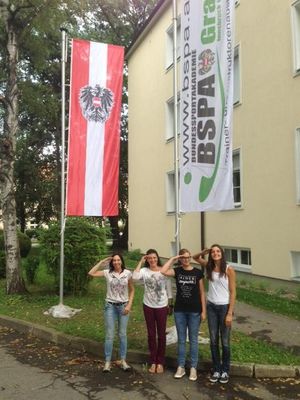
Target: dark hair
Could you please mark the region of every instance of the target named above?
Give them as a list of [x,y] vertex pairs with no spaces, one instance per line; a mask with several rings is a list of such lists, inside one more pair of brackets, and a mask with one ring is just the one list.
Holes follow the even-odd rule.
[[[148,251],[147,249],[146,255],[153,254],[155,254],[157,256],[158,260],[157,264],[158,266],[162,266],[162,264],[159,256],[157,251],[154,249],[149,249]],[[144,266],[145,264],[145,267],[149,268],[150,266],[147,260],[146,259]]]
[[125,268],[125,263],[123,257],[120,253],[115,253],[110,257],[112,257],[109,263],[109,271],[110,273],[114,271],[113,263],[113,259],[115,256],[119,256],[121,260],[121,265],[122,273],[126,267]]
[[226,275],[226,271],[227,265],[223,248],[219,245],[217,244],[213,244],[210,249],[209,253],[208,262],[206,266],[206,270],[207,280],[208,278],[211,282],[213,280],[212,275],[213,270],[215,269],[215,265],[214,261],[211,255],[213,246],[214,247],[216,247],[220,249],[222,256],[220,266],[220,277]]
[[[179,255],[182,255],[187,252],[188,253],[191,255],[190,251],[188,249],[184,248],[183,248],[179,250]],[[181,260],[180,262],[180,257],[178,260],[178,265],[182,265]]]

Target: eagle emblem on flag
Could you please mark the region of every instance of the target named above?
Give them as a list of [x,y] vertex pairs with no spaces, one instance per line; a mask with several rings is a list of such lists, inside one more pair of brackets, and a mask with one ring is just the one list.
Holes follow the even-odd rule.
[[114,96],[112,91],[104,87],[101,87],[98,83],[94,87],[87,85],[81,88],[80,91],[79,100],[83,116],[86,120],[101,123],[105,123],[109,117],[111,110],[113,106]]

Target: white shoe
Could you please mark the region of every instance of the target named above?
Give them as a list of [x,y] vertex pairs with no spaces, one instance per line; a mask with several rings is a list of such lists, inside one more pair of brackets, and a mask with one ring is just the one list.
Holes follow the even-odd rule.
[[197,372],[196,368],[192,367],[191,367],[190,371],[189,380],[194,381],[198,380],[197,379]]
[[106,361],[103,368],[103,373],[106,373],[111,372],[111,363],[110,361]]
[[131,369],[131,368],[127,363],[125,360],[121,360],[120,364],[120,368],[124,371],[130,371]]
[[174,376],[175,379],[179,379],[183,377],[186,374],[185,369],[184,367],[178,366],[177,370]]

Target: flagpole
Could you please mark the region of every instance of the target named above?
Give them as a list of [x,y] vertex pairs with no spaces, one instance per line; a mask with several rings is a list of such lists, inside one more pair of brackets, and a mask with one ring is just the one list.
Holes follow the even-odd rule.
[[67,60],[66,53],[67,29],[61,26],[62,44],[62,57],[61,62],[62,66],[61,71],[61,99],[62,97],[61,106],[61,135],[62,139],[61,148],[61,229],[60,252],[60,276],[59,299],[59,304],[62,305],[63,303],[63,290],[64,268],[64,242],[65,220],[65,68]]
[[178,126],[177,119],[178,112],[177,108],[178,104],[178,98],[177,94],[178,90],[178,80],[177,57],[177,0],[173,0],[173,59],[173,87],[174,109],[174,119],[173,123],[174,135],[174,163],[175,185],[175,237],[174,235],[175,243],[175,254],[179,254],[180,244],[180,222],[179,199],[179,171],[178,132]]
[[45,315],[51,315],[56,318],[69,318],[82,310],[72,308],[63,304],[64,283],[64,242],[65,224],[66,220],[65,215],[65,129],[66,131],[65,122],[65,107],[66,103],[65,98],[65,70],[67,59],[67,35],[68,31],[63,25],[60,29],[61,31],[61,40],[62,44],[61,51],[61,141],[62,139],[61,146],[61,206],[60,229],[60,273],[59,296],[59,304],[50,308],[48,311],[44,312]]

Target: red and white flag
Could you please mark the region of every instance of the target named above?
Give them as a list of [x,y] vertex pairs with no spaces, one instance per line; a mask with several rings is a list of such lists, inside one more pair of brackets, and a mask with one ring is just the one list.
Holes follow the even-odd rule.
[[109,216],[118,215],[118,188],[120,141],[120,119],[123,73],[124,51],[123,47],[81,40],[73,38],[72,45],[69,132],[68,163],[66,206],[66,215],[81,216]]

